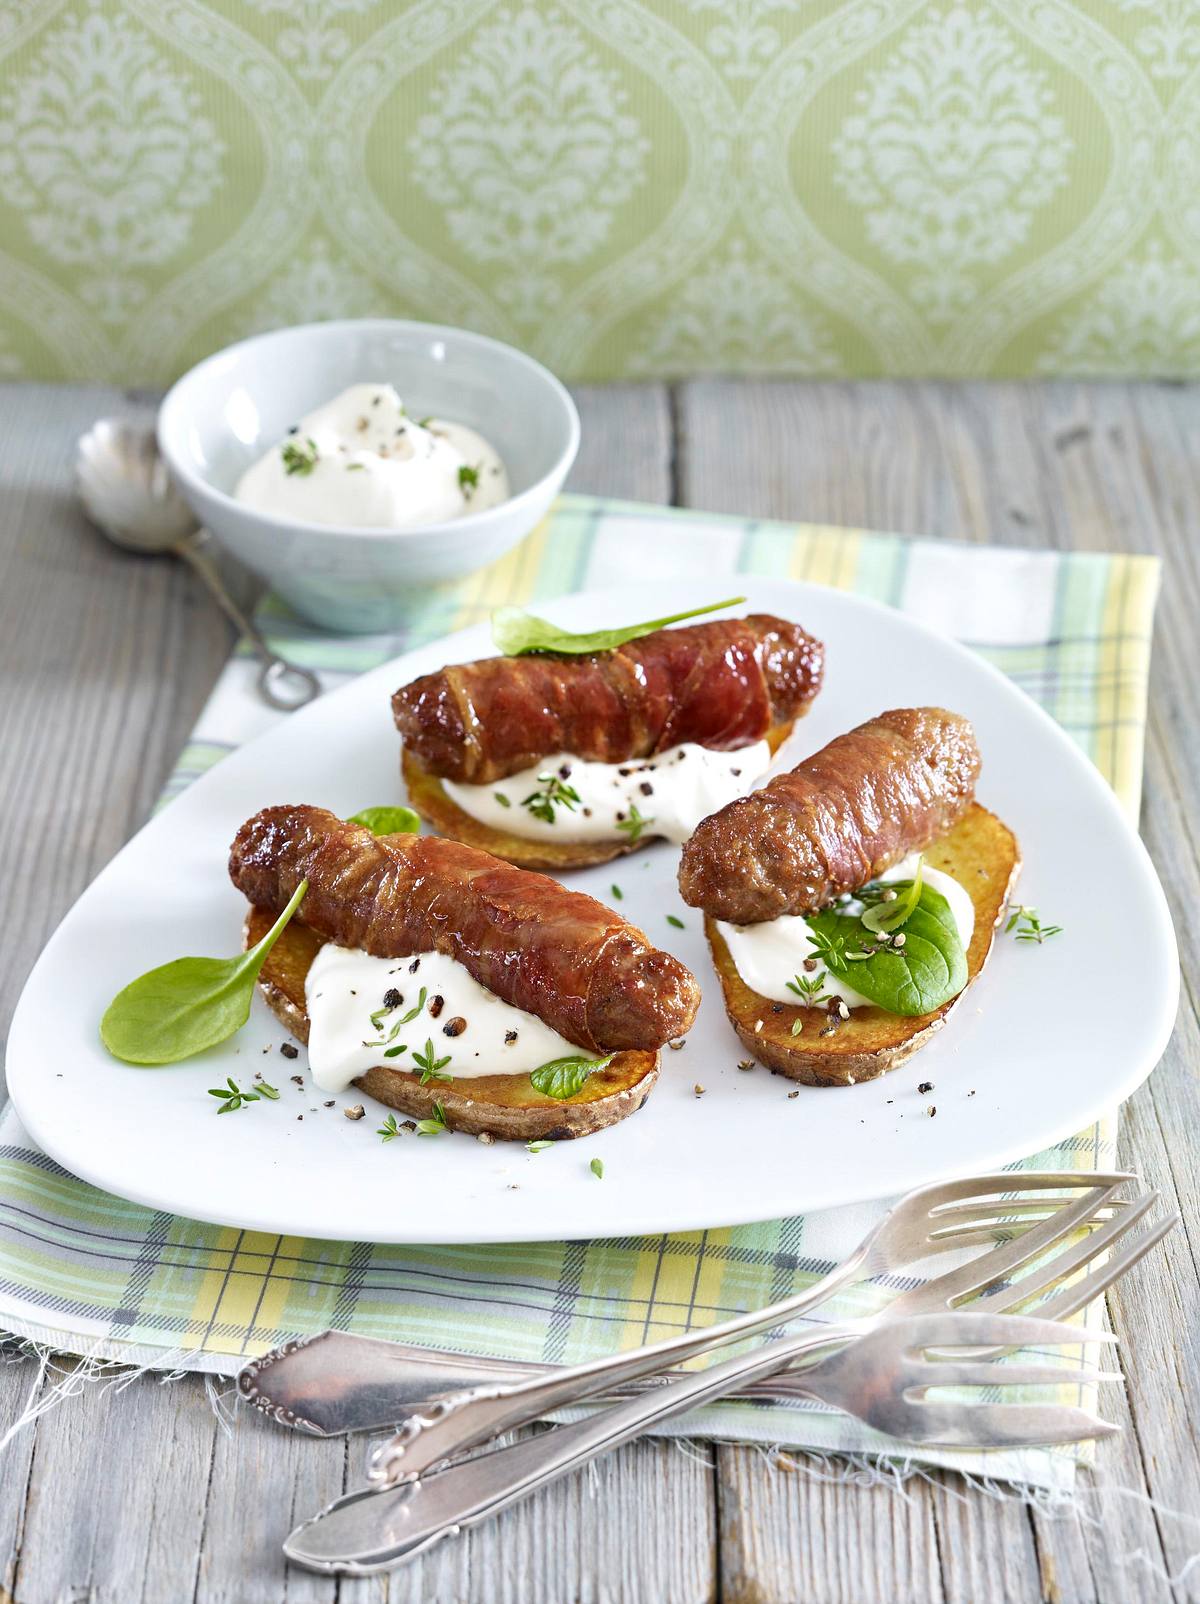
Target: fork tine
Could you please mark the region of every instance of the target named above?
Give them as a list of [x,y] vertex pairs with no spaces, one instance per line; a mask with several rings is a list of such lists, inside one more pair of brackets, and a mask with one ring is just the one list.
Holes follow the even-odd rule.
[[[1030,1191],[1057,1189],[1073,1193],[1083,1185],[1117,1187],[1126,1182],[1141,1180],[1134,1172],[1048,1171],[1003,1171],[969,1178],[956,1182],[938,1183],[923,1190],[930,1200],[928,1211],[931,1216],[942,1217],[953,1213],[956,1207],[984,1196],[1014,1194]],[[935,1194],[945,1194],[941,1201],[933,1202]],[[918,1199],[923,1194],[919,1192],[911,1195]]]
[[882,1343],[893,1336],[901,1349],[924,1351],[980,1347],[994,1345],[1012,1348],[1078,1346],[1093,1342],[1116,1343],[1114,1335],[1029,1315],[1005,1314],[958,1310],[941,1313],[910,1316],[879,1327],[865,1341],[875,1338]]
[[987,1253],[977,1255],[967,1263],[939,1278],[939,1285],[949,1304],[1006,1278],[1011,1272],[1048,1249],[1092,1217],[1096,1209],[1109,1200],[1122,1182],[1117,1182],[1104,1187],[1093,1188],[1074,1202],[1009,1242],[1003,1243]]
[[[1055,1214],[1071,1200],[1051,1197],[1002,1203],[988,1201],[972,1205],[954,1217],[954,1223],[939,1225],[931,1240],[934,1246],[955,1247],[986,1239],[994,1240],[999,1233],[1024,1231]],[[1095,1211],[1097,1220],[1104,1220],[1128,1207],[1128,1201],[1121,1197],[1115,1197]]]
[[1000,1364],[983,1360],[932,1360],[912,1372],[920,1377],[908,1390],[915,1391],[936,1387],[993,1387],[1055,1385],[1070,1385],[1102,1381],[1125,1381],[1121,1371],[1101,1371],[1088,1367],[1070,1367],[1041,1364]]
[[[1043,1217],[1071,1202],[1070,1195],[1044,1194],[1027,1198],[996,1199],[992,1197],[966,1200],[952,1210],[938,1211],[937,1217],[939,1224],[937,1235],[985,1219],[1003,1220],[1033,1215]],[[1112,1208],[1120,1206],[1125,1200],[1117,1197],[1107,1207]]]
[[1084,1278],[1037,1305],[1035,1312],[1040,1317],[1061,1321],[1076,1313],[1097,1297],[1122,1276],[1172,1230],[1180,1220],[1179,1212],[1172,1212],[1169,1216],[1125,1246],[1120,1253],[1114,1254],[1105,1264],[1098,1266]]
[[[998,1312],[1012,1309],[1047,1291],[1081,1269],[1130,1231],[1161,1198],[1161,1193],[1153,1191],[1134,1201],[1126,1212],[1113,1217],[1101,1227],[1091,1232],[1082,1242],[1065,1247],[1048,1262],[1034,1266],[1029,1274],[986,1296],[983,1301]],[[1040,1308],[1038,1314],[1046,1318]]]
[[1121,1429],[1074,1405],[932,1403],[922,1400],[913,1403],[904,1432],[906,1439],[920,1444],[954,1447],[1030,1447],[1110,1436]]

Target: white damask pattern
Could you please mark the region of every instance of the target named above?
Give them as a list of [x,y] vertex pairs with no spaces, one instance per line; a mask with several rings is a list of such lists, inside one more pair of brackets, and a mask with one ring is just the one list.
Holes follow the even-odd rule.
[[352,48],[351,38],[346,29],[334,20],[340,15],[362,14],[373,9],[378,0],[247,0],[254,9],[264,14],[281,14],[288,20],[276,38],[275,47],[283,60],[293,66],[298,78],[312,82],[328,80],[337,66],[347,58]]
[[1195,321],[1200,311],[1200,0],[569,0],[0,0],[0,372],[162,384],[208,350],[257,327],[337,315],[394,312],[467,325],[523,346],[572,379],[710,370],[977,375],[1051,370],[1196,372]]
[[107,321],[122,322],[145,294],[144,282],[130,267],[157,267],[172,260],[188,242],[195,213],[218,191],[224,147],[196,89],[162,57],[151,37],[123,15],[107,16],[98,9],[101,0],[89,0],[48,33],[31,68],[13,78],[0,96],[0,197],[23,214],[30,239],[53,261],[84,270],[78,292]]
[[1151,18],[1136,33],[1134,43],[1136,51],[1147,60],[1151,75],[1162,80],[1178,80],[1184,77],[1192,65],[1200,59],[1200,7],[1195,0],[1113,0],[1122,12],[1148,12]]
[[36,20],[38,12],[42,5],[42,0],[0,0],[0,44],[4,44],[16,35],[18,31],[28,26]]
[[385,316],[398,310],[373,281],[355,267],[324,238],[318,237],[297,254],[253,303],[244,322],[248,333],[299,324],[343,318]]
[[627,110],[628,96],[616,72],[604,66],[579,28],[560,12],[527,5],[497,12],[474,35],[459,59],[439,75],[430,111],[420,116],[408,145],[414,175],[465,256],[476,264],[501,264],[494,292],[519,324],[532,324],[561,300],[562,286],[556,269],[583,262],[608,241],[616,212],[645,181],[649,144],[636,117]]
[[1042,373],[1065,372],[1084,375],[1127,374],[1197,376],[1200,372],[1200,269],[1176,254],[1167,254],[1159,242],[1152,243],[1142,254],[1127,261],[1060,324],[1036,364]]
[[794,13],[803,0],[684,0],[689,10],[698,13],[716,12],[720,19],[712,24],[705,37],[705,47],[729,79],[754,79],[774,60],[783,42],[779,28],[769,20],[772,14]]
[[1025,243],[1036,214],[1066,182],[1073,144],[1058,113],[1047,74],[1032,64],[994,13],[957,6],[931,14],[906,32],[883,67],[866,73],[866,87],[855,95],[855,108],[832,143],[835,180],[848,199],[861,210],[868,239],[894,265],[913,265],[908,292],[932,322],[948,322],[975,299],[979,290],[971,270],[1000,262]]
[[801,371],[818,375],[837,372],[838,356],[826,320],[799,305],[794,290],[770,265],[750,255],[744,239],[736,238],[674,294],[663,311],[639,324],[630,365],[633,373],[675,376],[696,372]]

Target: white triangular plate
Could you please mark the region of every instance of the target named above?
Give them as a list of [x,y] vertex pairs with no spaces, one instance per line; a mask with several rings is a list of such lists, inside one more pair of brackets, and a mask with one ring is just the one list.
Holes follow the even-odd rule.
[[[473,1242],[621,1236],[743,1223],[891,1195],[934,1179],[994,1168],[1088,1128],[1140,1084],[1163,1052],[1174,1019],[1178,985],[1176,946],[1166,903],[1147,854],[1100,775],[1055,723],[988,663],[899,613],[824,587],[738,576],[750,607],[795,618],[828,644],[827,684],[783,755],[793,761],[885,707],[939,703],[971,717],[985,758],[979,797],[1017,832],[1025,859],[1019,894],[1065,928],[1043,947],[1000,937],[991,963],[932,1044],[890,1075],[847,1089],[798,1088],[763,1069],[738,1071],[743,1054],[724,1016],[696,913],[678,900],[675,848],[662,844],[571,880],[605,902],[617,881],[625,914],[695,970],[706,998],[684,1050],[664,1053],[661,1080],[642,1111],[611,1130],[531,1155],[519,1144],[484,1145],[463,1135],[379,1141],[377,1104],[354,1124],[320,1094],[288,1079],[306,1065],[280,1057],[281,1028],[257,999],[248,1026],[226,1046],[175,1067],[145,1071],[112,1061],[96,1032],[105,1004],[131,977],[175,955],[236,951],[244,905],[225,873],[229,843],[242,820],[266,804],[311,801],[343,815],[401,798],[390,692],[419,673],[491,651],[486,625],[468,629],[361,676],[230,755],[143,828],[83,894],[46,947],[21,996],[8,1045],[8,1083],[20,1117],[36,1141],[70,1171],[124,1198],[202,1220],[303,1236],[395,1242]],[[570,628],[589,629],[628,620],[631,593],[617,590],[575,596],[539,609]],[[223,1117],[205,1091],[231,1075],[245,1083],[261,1068],[284,1094]],[[637,615],[667,614],[712,599],[711,582],[640,584]],[[593,1156],[604,1160],[602,1182],[588,1168]]]

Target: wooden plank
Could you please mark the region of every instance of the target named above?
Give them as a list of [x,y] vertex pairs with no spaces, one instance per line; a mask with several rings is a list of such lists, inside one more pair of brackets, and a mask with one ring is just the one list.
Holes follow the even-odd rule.
[[933,1505],[929,1496],[899,1495],[893,1485],[849,1488],[837,1483],[838,1463],[825,1467],[803,1455],[771,1454],[754,1447],[721,1445],[717,1457],[722,1604],[760,1604],[767,1600],[803,1600],[805,1604],[861,1604],[868,1600],[939,1604],[944,1597]]
[[[671,1443],[636,1443],[388,1577],[340,1580],[336,1597],[344,1604],[387,1599],[390,1604],[420,1604],[429,1598],[507,1604],[572,1597],[581,1603],[643,1596],[700,1603],[712,1597],[716,1567],[716,1524],[712,1472],[704,1454],[687,1454]],[[366,1439],[320,1441],[284,1434],[260,1418],[242,1415],[233,1434],[215,1441],[196,1596],[207,1604],[272,1604],[286,1593],[289,1604],[316,1604],[335,1597],[333,1580],[284,1566],[278,1546],[290,1527],[363,1479]]]
[[572,492],[664,504],[671,500],[672,472],[672,417],[667,390],[661,385],[627,385],[576,388],[572,391],[580,413],[582,434],[578,457],[565,487]]
[[93,1604],[150,1604],[191,1597],[203,1529],[208,1478],[217,1426],[202,1385],[192,1377],[164,1384],[145,1377],[119,1389],[92,1383],[80,1397],[62,1403],[38,1422],[21,1540],[12,1570],[11,1596],[23,1604],[87,1598]]
[[[29,966],[63,912],[145,815],[229,650],[231,635],[179,564],[124,555],[104,543],[76,510],[70,491],[75,439],[98,415],[135,409],[136,402],[109,388],[26,386],[0,389],[0,640],[4,640],[5,694],[0,700],[0,809],[11,845],[8,915],[0,932],[0,1035],[4,1033]],[[149,1380],[116,1395],[94,1388],[62,1402],[17,1437],[0,1458],[5,1584],[13,1597],[51,1599],[91,1590],[95,1598],[130,1598],[133,1578],[145,1575],[148,1599],[172,1596],[180,1564],[193,1566],[200,1533],[197,1514],[215,1426],[201,1384],[186,1381],[164,1388]],[[36,1369],[28,1364],[1,1372],[5,1391],[21,1377],[22,1404]]]
[[703,1448],[697,1455],[668,1442],[644,1442],[630,1445],[389,1577],[387,1589],[373,1595],[368,1584],[342,1583],[339,1604],[363,1604],[379,1595],[391,1604],[425,1604],[431,1600],[479,1600],[481,1604],[526,1604],[530,1600],[571,1600],[573,1604],[615,1604],[619,1601],[706,1601],[716,1598],[716,1518],[712,1471]]
[[35,1361],[19,1360],[14,1349],[6,1346],[0,1350],[0,1441],[5,1442],[0,1452],[0,1600],[16,1599],[15,1576],[24,1538],[27,1515],[27,1498],[36,1440],[32,1427],[17,1427],[28,1408],[44,1393],[45,1383],[39,1366]]
[[[1159,552],[1169,565],[1155,645],[1144,833],[1166,882],[1180,932],[1185,976],[1198,973],[1197,797],[1200,783],[1194,620],[1200,603],[1195,527],[1200,510],[1200,391],[1176,386],[703,383],[682,386],[677,401],[680,499],[706,509],[889,529],[916,534],[1048,547]],[[906,1545],[915,1549],[933,1516],[941,1544],[941,1577],[945,1598],[1030,1597],[1119,1600],[1196,1596],[1197,1575],[1175,1590],[1160,1578],[1180,1571],[1200,1545],[1200,1494],[1195,1473],[1200,1372],[1190,1335],[1197,1329],[1196,1173],[1191,1150],[1176,1134],[1200,1128],[1196,1070],[1200,1059],[1195,997],[1187,989],[1175,1039],[1157,1073],[1124,1110],[1121,1155],[1184,1212],[1188,1227],[1113,1293],[1109,1304],[1122,1340],[1130,1401],[1109,1400],[1110,1417],[1128,1424],[1125,1436],[1100,1448],[1095,1521],[1027,1515],[979,1501],[954,1507],[930,1491],[915,1492]],[[739,1461],[737,1454],[721,1458],[722,1501],[735,1464],[748,1523],[758,1528],[751,1570],[732,1547],[722,1548],[722,1576],[771,1598],[797,1596],[791,1521],[809,1530],[821,1511],[850,1531],[868,1514],[872,1494],[838,1488],[831,1513],[828,1489],[808,1489],[779,1511],[779,1491],[757,1458]],[[808,1579],[807,1598],[842,1597],[843,1570]],[[1152,1496],[1183,1519],[1157,1518],[1141,1500]]]
[[4,665],[4,693],[0,700],[0,813],[10,847],[7,916],[0,926],[0,1037],[6,1036],[14,1003],[33,960],[68,907],[146,815],[230,648],[230,630],[190,574],[172,559],[139,557],[119,552],[103,540],[76,509],[71,492],[75,439],[98,415],[129,408],[120,393],[106,387],[0,386],[0,658]]

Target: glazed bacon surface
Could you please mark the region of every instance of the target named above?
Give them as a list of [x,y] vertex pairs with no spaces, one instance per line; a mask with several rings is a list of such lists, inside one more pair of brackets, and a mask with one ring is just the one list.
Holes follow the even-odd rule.
[[653,947],[642,932],[590,897],[570,891],[548,877],[510,866],[484,852],[443,838],[402,835],[380,838],[315,806],[285,806],[266,809],[244,823],[232,844],[229,869],[233,883],[253,904],[278,913],[304,878],[310,883],[297,917],[322,937],[384,958],[437,950],[461,962],[475,979],[507,1003],[533,1014],[585,1050],[599,1054],[624,1049],[652,1050],[689,1030],[699,1003],[699,987],[689,970],[674,957]]
[[717,750],[732,750],[762,739],[770,728],[802,714],[821,687],[823,646],[796,624],[771,615],[757,615],[658,631],[609,652],[582,656],[544,654],[486,659],[453,666],[418,679],[394,693],[392,710],[407,747],[437,777],[467,784],[492,783],[562,751],[589,761],[617,763],[647,757],[689,741]]
[[808,914],[827,905],[842,893],[855,891],[911,852],[923,850],[951,828],[972,802],[981,759],[969,720],[936,707],[888,711],[833,741],[792,770],[703,820],[683,849],[678,879],[684,900],[713,917],[737,924],[759,923],[787,914]]

